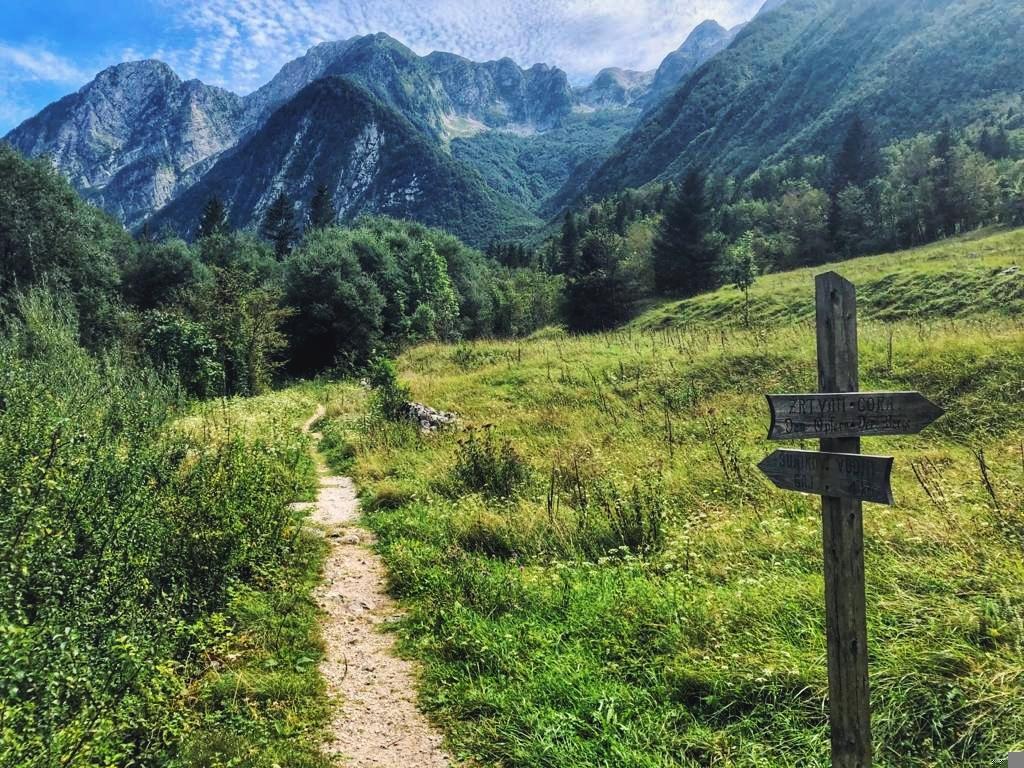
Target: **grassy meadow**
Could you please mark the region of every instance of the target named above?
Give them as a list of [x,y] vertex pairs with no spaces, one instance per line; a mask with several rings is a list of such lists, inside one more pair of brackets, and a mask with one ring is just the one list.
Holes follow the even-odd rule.
[[[775,490],[755,466],[769,452],[767,392],[814,391],[813,274],[826,268],[761,277],[751,293],[751,327],[743,324],[742,294],[734,289],[655,306],[622,331],[576,338],[553,329],[522,341],[417,346],[398,360],[400,378],[416,400],[461,414],[462,429],[429,435],[364,414],[353,389],[326,394],[333,416],[323,425],[333,463],[356,476],[390,573],[391,587],[410,611],[400,630],[406,652],[425,662],[421,702],[445,729],[454,751],[485,764],[540,767],[825,766],[829,764],[821,538],[818,498]],[[1024,232],[991,232],[905,253],[859,259],[835,267],[861,288],[861,388],[921,391],[949,412],[922,436],[865,439],[864,452],[895,455],[894,508],[865,505],[865,531],[873,721],[877,763],[882,766],[992,766],[1024,745],[1024,279]]]

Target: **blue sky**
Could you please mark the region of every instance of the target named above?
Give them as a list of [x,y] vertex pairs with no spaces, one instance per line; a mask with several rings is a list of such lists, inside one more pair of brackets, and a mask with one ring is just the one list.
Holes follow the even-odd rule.
[[752,16],[764,0],[0,0],[0,136],[60,96],[78,89],[104,67],[126,60],[157,58],[167,62],[184,78],[196,78],[245,94],[265,82],[286,62],[316,43],[379,31],[387,32],[420,53],[446,49],[480,61],[509,55],[523,66],[542,61],[563,68],[580,83],[606,65],[649,70],[680,43],[697,23],[710,17],[729,27]]

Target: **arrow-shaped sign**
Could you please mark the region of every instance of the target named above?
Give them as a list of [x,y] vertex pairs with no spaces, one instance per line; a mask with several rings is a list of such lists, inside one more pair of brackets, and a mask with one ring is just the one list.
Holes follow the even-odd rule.
[[893,458],[869,455],[788,450],[777,450],[762,461],[758,466],[776,486],[782,489],[831,497],[847,498],[890,505],[894,503],[890,484]]
[[787,394],[767,396],[771,412],[770,440],[856,437],[912,434],[918,433],[945,413],[942,409],[917,392],[854,392],[841,394]]

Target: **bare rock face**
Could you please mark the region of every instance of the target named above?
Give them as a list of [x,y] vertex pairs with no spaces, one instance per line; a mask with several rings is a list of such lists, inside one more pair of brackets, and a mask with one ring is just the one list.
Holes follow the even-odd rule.
[[230,92],[195,81],[183,82],[167,65],[156,61],[142,61],[117,65],[104,71],[78,92],[61,99],[11,132],[6,138],[16,149],[29,156],[47,155],[87,198],[111,212],[129,226],[137,225],[152,212],[159,209],[203,174],[224,151],[234,146],[244,131],[243,100]]
[[615,68],[606,68],[600,72],[589,86],[576,92],[579,103],[585,107],[596,110],[603,109],[618,109],[631,107],[648,93],[655,76],[655,72],[640,72]]
[[262,126],[241,141],[236,150],[223,155],[197,183],[179,195],[150,220],[155,232],[167,227],[187,237],[193,236],[206,202],[214,195],[225,201],[231,227],[243,228],[259,223],[276,195],[282,191],[294,202],[299,218],[318,185],[325,185],[332,193],[340,218],[347,221],[364,214],[380,214],[419,221],[430,226],[442,226],[469,243],[484,245],[496,226],[514,221],[515,212],[503,207],[478,176],[446,154],[440,144],[352,78],[328,75],[315,81],[277,110]]
[[684,79],[712,57],[726,48],[735,36],[736,30],[727,30],[715,21],[707,20],[698,25],[690,34],[680,48],[668,55],[655,73],[647,100],[652,103],[678,87]]
[[451,53],[436,52],[425,57],[424,63],[439,80],[450,100],[456,116],[476,121],[488,127],[516,129],[524,132],[544,131],[558,126],[572,111],[573,95],[567,76],[562,70],[539,64],[524,70],[509,58],[482,63],[477,63]]

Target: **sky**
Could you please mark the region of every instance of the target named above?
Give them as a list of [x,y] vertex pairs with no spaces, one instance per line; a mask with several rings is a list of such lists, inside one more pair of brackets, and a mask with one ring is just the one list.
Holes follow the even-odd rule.
[[564,69],[575,83],[583,83],[606,65],[643,70],[655,68],[665,55],[679,46],[693,27],[710,17],[728,28],[751,17],[764,0],[0,0],[0,136],[60,97],[81,87],[103,68],[124,61],[155,57],[169,64],[185,79],[197,78],[245,95],[270,79],[283,64],[320,42],[376,32],[386,32],[421,54],[444,49],[480,61],[509,56],[525,67],[541,61]]

